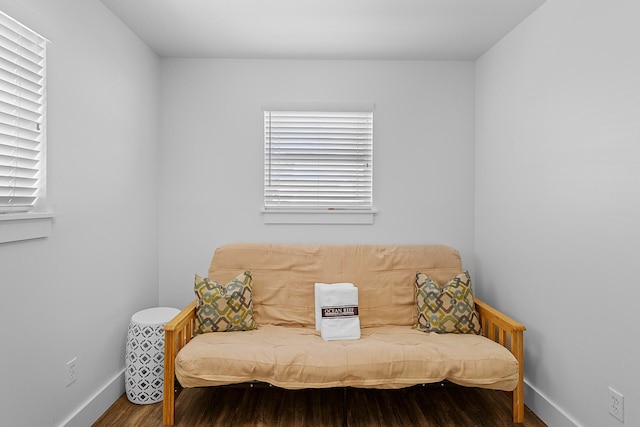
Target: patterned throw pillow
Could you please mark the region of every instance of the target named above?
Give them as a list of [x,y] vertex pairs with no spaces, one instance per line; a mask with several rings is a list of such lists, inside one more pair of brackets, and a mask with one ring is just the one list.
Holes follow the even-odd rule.
[[256,325],[253,313],[252,290],[252,277],[250,271],[245,271],[226,284],[222,285],[213,280],[196,275],[194,289],[198,300],[196,308],[196,328],[195,333],[241,331],[256,329]]
[[416,298],[418,319],[417,324],[412,327],[425,332],[448,333],[468,333],[481,334],[481,327],[478,314],[475,308],[472,292],[470,274],[466,271],[458,275],[442,287],[434,280],[428,276],[419,272],[416,275]]

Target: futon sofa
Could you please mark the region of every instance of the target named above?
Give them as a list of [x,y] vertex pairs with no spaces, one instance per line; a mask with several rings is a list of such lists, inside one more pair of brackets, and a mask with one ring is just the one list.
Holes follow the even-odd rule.
[[[524,326],[472,296],[473,312],[456,317],[473,326],[466,329],[456,326],[449,332],[429,328],[440,321],[434,313],[424,313],[425,299],[435,297],[435,310],[440,310],[450,302],[433,291],[420,295],[419,281],[439,284],[443,290],[456,278],[465,278],[459,251],[443,245],[327,245],[233,243],[216,248],[206,279],[196,277],[195,290],[198,297],[165,326],[165,351],[163,425],[174,425],[175,399],[182,388],[264,383],[288,389],[348,387],[395,389],[430,383],[449,382],[464,386],[509,391],[513,393],[513,421],[520,424],[524,418],[523,372],[523,338]],[[358,313],[361,329],[360,339],[325,341],[316,327],[314,287],[316,283],[344,283],[353,283],[358,289]],[[228,282],[241,285],[239,313],[231,322],[208,322],[205,298],[198,289],[223,289]],[[451,310],[459,310],[450,294]],[[239,320],[245,325],[238,328],[231,326]]]

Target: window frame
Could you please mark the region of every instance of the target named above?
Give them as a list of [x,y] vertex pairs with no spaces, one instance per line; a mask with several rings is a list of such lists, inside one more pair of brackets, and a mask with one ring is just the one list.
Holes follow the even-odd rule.
[[[373,206],[373,151],[374,147],[373,125],[374,103],[294,103],[272,104],[263,106],[264,146],[263,216],[265,224],[372,224],[377,211]],[[271,158],[272,143],[280,148],[285,147],[282,161],[287,162],[287,155],[295,157],[299,154],[286,154],[287,141],[286,128],[281,141],[273,143],[270,125],[276,123],[271,121],[270,112],[284,115],[287,122],[289,113],[304,115],[310,122],[300,126],[307,131],[309,125],[316,120],[324,121],[326,119],[307,116],[337,115],[353,116],[368,115],[368,123],[361,128],[352,123],[348,124],[358,128],[350,130],[355,136],[340,137],[337,142],[330,141],[318,151],[304,147],[306,143],[317,145],[317,140],[332,136],[331,132],[342,132],[331,127],[334,125],[342,129],[342,124],[329,123],[330,131],[321,130],[320,135],[316,138],[303,135],[300,140],[296,139],[295,145],[308,153],[303,160],[295,158],[297,165],[290,167],[280,168],[285,179],[302,177],[308,181],[295,189],[286,183],[282,186],[270,186],[271,169],[274,163]],[[349,200],[351,204],[341,201],[336,204],[334,197],[334,183],[328,183],[329,189],[318,182],[319,187],[325,190],[322,195],[316,195],[316,206],[307,196],[314,186],[310,184],[312,177],[319,178],[328,174],[337,174],[341,193],[340,200]],[[341,166],[323,165],[314,170],[312,161],[307,158],[313,155],[318,165],[323,164],[317,158],[332,160],[334,150],[327,150],[328,146],[339,147],[349,153],[339,161],[349,163],[349,172],[341,172],[345,167]],[[293,198],[282,197],[285,201],[280,204],[274,201],[282,191],[288,191],[302,197],[303,203],[297,205]],[[283,126],[292,126],[296,131],[298,124],[287,123]],[[347,121],[362,121],[363,117],[351,118]],[[301,162],[305,172],[300,172]]]
[[[11,188],[18,188],[19,183],[23,184],[27,181],[34,182],[23,192],[29,192],[29,188],[33,189],[30,196],[34,198],[33,202],[21,208],[16,208],[9,202],[0,209],[0,244],[50,236],[54,214],[48,210],[46,193],[47,157],[47,47],[49,40],[8,15],[0,11],[0,36],[3,37],[0,56],[5,64],[1,86],[4,93],[0,94],[5,103],[2,112],[4,116],[3,125],[5,138],[2,151],[5,159],[4,197],[8,198],[13,197]],[[14,156],[13,165],[17,170],[22,155],[17,152],[23,149],[18,141],[20,129],[25,129],[25,123],[34,128],[26,131],[32,134],[39,133],[29,144],[37,146],[36,153],[26,161],[35,162],[37,170],[32,178],[22,179],[15,173],[7,172],[11,166],[6,160]],[[33,93],[28,96],[21,92],[25,74],[30,72],[41,77],[36,83],[41,86],[35,99]],[[24,40],[30,40],[30,44],[37,46],[39,52],[30,51],[25,46]],[[30,112],[23,110],[23,103],[37,105],[37,109]],[[33,65],[21,67],[29,60]],[[8,64],[14,64],[13,69],[6,68]],[[12,134],[15,138],[15,142],[9,142]],[[39,62],[32,62],[38,56]],[[26,148],[33,151],[33,147]]]

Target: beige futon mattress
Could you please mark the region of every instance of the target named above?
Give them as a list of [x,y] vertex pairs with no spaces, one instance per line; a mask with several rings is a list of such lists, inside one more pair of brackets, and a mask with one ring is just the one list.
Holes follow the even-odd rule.
[[365,388],[401,388],[423,383],[430,383],[448,380],[459,385],[511,391],[518,382],[518,362],[506,348],[484,337],[470,334],[441,334],[420,332],[407,326],[387,326],[362,329],[361,339],[345,341],[323,341],[316,329],[266,325],[261,325],[259,329],[239,332],[208,333],[196,336],[178,353],[175,364],[176,376],[183,387],[213,386],[258,381],[289,389],[341,387],[346,386]]

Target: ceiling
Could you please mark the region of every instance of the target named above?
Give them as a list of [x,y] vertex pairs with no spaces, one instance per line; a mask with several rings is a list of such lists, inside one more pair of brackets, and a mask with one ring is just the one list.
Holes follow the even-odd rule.
[[228,58],[419,60],[474,60],[480,56],[547,0],[101,0],[104,4],[161,57]]

